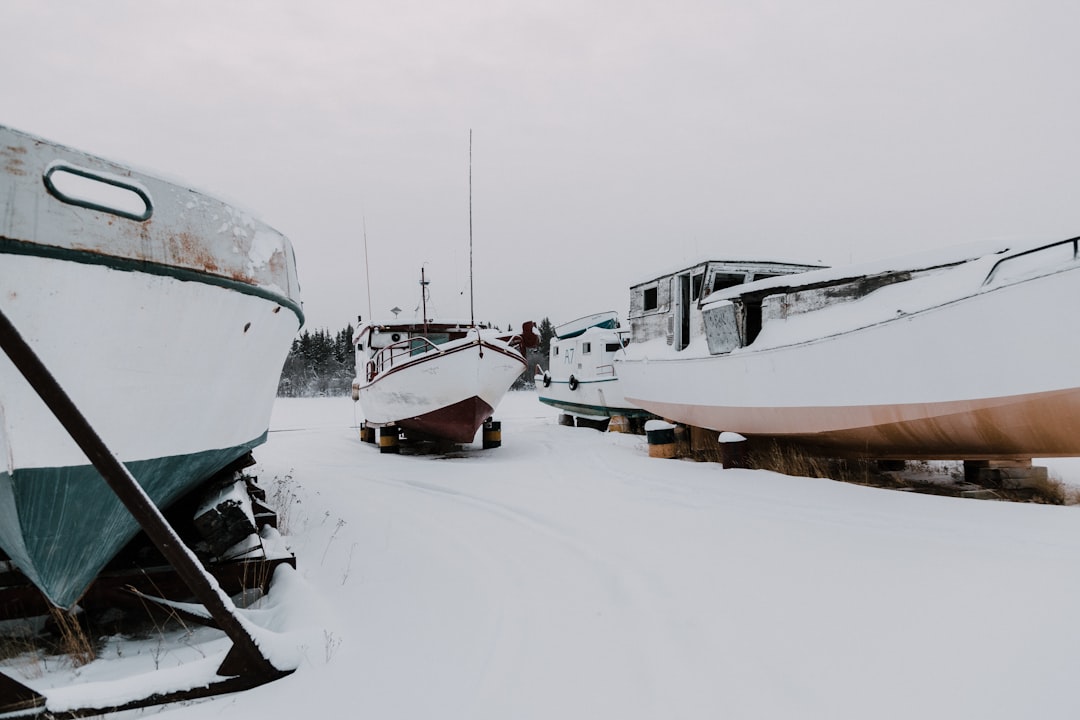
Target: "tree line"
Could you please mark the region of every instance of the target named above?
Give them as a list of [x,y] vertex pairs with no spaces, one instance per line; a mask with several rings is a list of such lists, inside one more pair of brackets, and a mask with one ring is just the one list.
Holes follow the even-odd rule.
[[[279,397],[309,397],[349,395],[356,372],[354,347],[352,342],[354,327],[350,324],[334,334],[327,329],[305,330],[294,339],[280,378],[277,393]],[[550,343],[555,334],[551,321],[546,317],[536,325],[540,335],[540,347],[527,350],[526,357],[528,368],[515,382],[513,389],[532,389],[535,368],[547,369]]]
[[294,339],[280,378],[277,393],[279,397],[311,397],[345,395],[350,392],[355,373],[355,361],[352,340],[353,328],[351,324],[333,335],[328,329],[305,330]]

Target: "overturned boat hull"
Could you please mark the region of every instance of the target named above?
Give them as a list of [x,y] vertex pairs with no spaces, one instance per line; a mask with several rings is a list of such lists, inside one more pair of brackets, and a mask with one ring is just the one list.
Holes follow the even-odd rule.
[[[197,192],[146,176],[99,158],[0,127],[0,302],[6,315],[157,506],[163,508],[264,442],[280,371],[293,337],[302,322],[292,250],[286,238],[233,208]],[[106,563],[138,532],[138,525],[6,356],[0,358],[0,549],[56,606],[71,607]],[[90,190],[61,186],[59,172],[91,182]]]

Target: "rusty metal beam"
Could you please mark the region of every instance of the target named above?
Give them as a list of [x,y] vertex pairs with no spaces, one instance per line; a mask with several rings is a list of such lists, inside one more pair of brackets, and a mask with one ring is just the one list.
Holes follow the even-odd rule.
[[217,624],[233,642],[233,647],[217,672],[222,676],[242,675],[256,681],[267,682],[287,674],[273,666],[262,653],[254,639],[241,624],[233,613],[235,609],[222,593],[191,551],[187,548],[129,471],[106,445],[32,349],[0,309],[0,346],[60,422],[165,558],[174,568]]

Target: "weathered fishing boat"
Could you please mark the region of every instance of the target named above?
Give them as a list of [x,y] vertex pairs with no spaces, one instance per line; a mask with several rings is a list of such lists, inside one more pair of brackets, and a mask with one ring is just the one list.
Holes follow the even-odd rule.
[[580,318],[556,327],[549,351],[549,365],[547,371],[538,369],[535,379],[539,400],[568,414],[588,421],[620,417],[625,418],[628,423],[651,417],[650,413],[628,403],[623,396],[619,380],[614,370],[613,358],[623,347],[628,338],[628,330],[621,328],[615,311],[609,311]]
[[986,460],[1080,455],[1080,328],[1073,309],[1080,303],[1080,239],[1053,242],[968,246],[902,259],[770,279],[713,293],[702,302],[702,330],[681,348],[660,338],[632,344],[615,365],[629,400],[662,417],[692,426],[757,438],[784,439],[838,454],[888,458],[925,458]]
[[[163,509],[217,473],[237,464],[266,439],[271,407],[290,342],[303,321],[293,251],[287,238],[241,211],[201,193],[136,172],[125,166],[0,126],[0,309],[155,504]],[[138,531],[138,524],[8,358],[0,353],[0,549],[53,604],[67,609],[76,603],[98,573]]]
[[640,341],[663,336],[673,345],[684,348],[690,341],[691,333],[701,326],[701,301],[708,293],[764,278],[808,271],[822,266],[767,260],[707,260],[635,285],[631,289],[630,330],[621,329],[615,311],[591,315],[557,326],[549,354],[549,370],[537,376],[540,401],[556,407],[590,425],[605,418],[625,418],[628,429],[635,429],[654,414],[627,400],[613,359],[630,340]]
[[353,383],[353,398],[360,403],[366,427],[375,428],[400,428],[416,439],[436,439],[459,443],[472,443],[479,428],[489,419],[505,394],[527,366],[523,353],[532,332],[530,323],[526,323],[521,334],[501,333],[483,322],[420,320],[412,322],[367,323],[355,332],[356,365],[361,374]]

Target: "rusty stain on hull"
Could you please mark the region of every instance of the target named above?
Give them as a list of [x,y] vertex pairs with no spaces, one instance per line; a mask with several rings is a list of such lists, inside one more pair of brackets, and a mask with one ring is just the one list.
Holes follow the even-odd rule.
[[[298,303],[299,289],[288,240],[270,227],[239,212],[220,201],[187,188],[183,188],[101,158],[0,126],[0,167],[5,171],[0,189],[0,238],[30,246],[114,258],[121,262],[147,263],[214,276],[279,294]],[[108,205],[85,205],[50,190],[47,201],[38,201],[48,173],[60,164],[86,179],[115,187],[117,177],[147,200],[149,218],[132,217],[120,208]]]
[[25,167],[25,163],[23,159],[27,152],[25,147],[8,145],[3,148],[2,155],[4,159],[4,168],[5,172],[15,175],[22,176],[26,174]]

